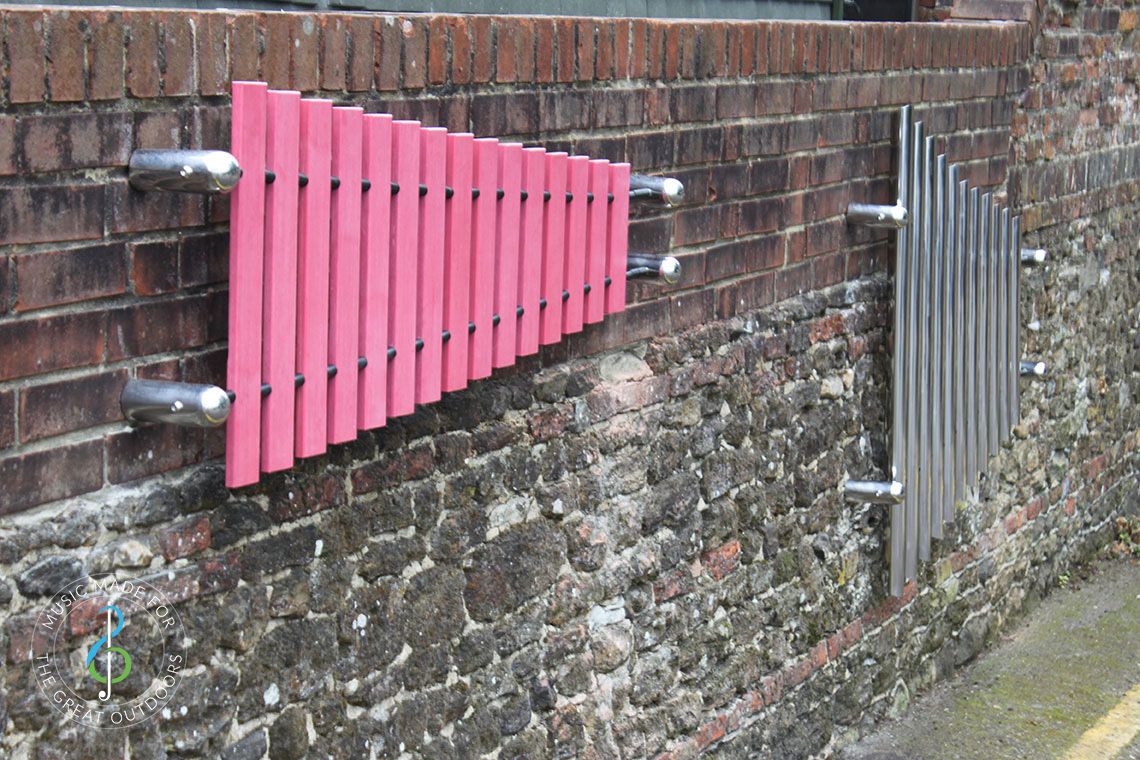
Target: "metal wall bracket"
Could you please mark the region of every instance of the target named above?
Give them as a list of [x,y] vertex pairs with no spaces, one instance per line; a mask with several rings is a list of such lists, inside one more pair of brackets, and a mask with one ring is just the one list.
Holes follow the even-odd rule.
[[849,224],[857,224],[875,228],[898,229],[907,225],[909,220],[908,210],[902,204],[889,205],[850,203],[847,210],[847,220]]
[[627,278],[644,277],[653,277],[658,278],[669,284],[676,284],[681,278],[681,265],[679,260],[672,256],[665,256],[645,254],[628,254],[627,259]]
[[188,427],[210,428],[219,426],[225,422],[231,410],[231,401],[226,391],[213,385],[150,380],[132,379],[127,382],[121,394],[120,403],[124,415],[130,423],[135,424],[151,422],[171,424]]
[[630,182],[630,197],[636,200],[641,198],[657,200],[671,206],[679,205],[684,199],[685,193],[683,184],[675,178],[640,175],[631,175]]
[[1023,265],[1040,265],[1045,263],[1047,259],[1047,251],[1044,249],[1032,249],[1022,248],[1020,251],[1020,260]]
[[870,481],[848,480],[844,485],[844,492],[847,499],[854,502],[863,503],[888,504],[901,504],[905,496],[905,485],[898,481]]
[[1044,362],[1038,361],[1020,361],[1019,366],[1019,373],[1021,377],[1028,377],[1043,378],[1047,373],[1047,366]]
[[161,191],[214,194],[227,193],[234,189],[242,175],[242,170],[235,157],[226,151],[216,150],[180,150],[166,149],[158,150],[147,149],[133,151],[129,165],[129,183],[135,189],[141,191]]

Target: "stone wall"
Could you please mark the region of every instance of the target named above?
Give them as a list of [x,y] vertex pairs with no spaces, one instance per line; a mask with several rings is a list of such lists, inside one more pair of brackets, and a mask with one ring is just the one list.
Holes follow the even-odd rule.
[[[801,757],[833,750],[975,655],[1065,570],[1107,541],[1111,517],[1137,510],[1140,421],[1132,397],[1140,377],[1135,31],[1054,21],[1031,35],[1028,25],[683,24],[581,20],[5,10],[4,103],[0,132],[0,428],[0,601],[6,663],[0,700],[4,753],[23,756],[190,757],[694,757]],[[224,146],[228,77],[256,77],[440,124],[608,157],[684,178],[690,202],[676,214],[649,210],[632,227],[636,246],[682,257],[687,276],[675,289],[631,285],[632,308],[596,329],[251,489],[224,489],[216,436],[158,428],[130,431],[117,420],[117,390],[128,375],[219,381],[224,360],[225,202],[133,195],[122,168],[132,146]],[[842,481],[885,471],[889,421],[889,248],[885,237],[846,228],[841,212],[850,199],[890,197],[891,112],[912,101],[974,183],[1002,187],[1027,216],[1027,242],[1049,248],[1051,263],[1022,277],[1025,352],[1050,364],[1048,380],[1022,384],[1022,423],[901,598],[886,596],[887,508],[843,504]],[[130,731],[91,731],[62,721],[34,681],[35,617],[52,591],[74,576],[107,572],[147,579],[174,598],[188,634],[186,674],[170,714]]]

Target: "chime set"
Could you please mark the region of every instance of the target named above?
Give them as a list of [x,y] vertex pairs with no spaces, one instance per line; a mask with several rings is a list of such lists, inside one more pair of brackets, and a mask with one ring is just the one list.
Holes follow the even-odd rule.
[[675,179],[631,175],[630,166],[422,125],[273,89],[258,81],[233,83],[231,151],[137,151],[131,159],[131,183],[136,189],[231,193],[228,388],[135,380],[123,391],[122,406],[129,420],[208,426],[227,423],[226,484],[232,488],[257,482],[261,473],[281,470],[400,416],[480,379],[625,307],[627,277],[650,276],[676,283],[681,269],[676,258],[628,252],[630,198],[679,203],[684,189]]
[[890,482],[848,481],[844,489],[851,500],[891,504],[890,593],[900,595],[906,582],[916,578],[918,561],[931,559],[931,540],[943,537],[943,524],[953,521],[955,508],[1019,421],[1019,376],[1045,374],[1044,364],[1020,361],[1018,318],[1020,266],[1044,262],[1045,250],[1020,248],[1020,219],[959,176],[959,166],[948,164],[945,154],[936,152],[936,137],[925,136],[922,121],[912,121],[911,106],[903,106],[899,115],[898,201],[894,206],[849,205],[848,222],[897,229],[896,249]]
[[[127,420],[208,427],[227,423],[226,482],[230,488],[255,483],[262,473],[280,470],[430,403],[624,308],[627,277],[651,276],[675,283],[681,272],[676,258],[628,252],[629,201],[643,197],[675,205],[684,195],[675,179],[631,175],[630,166],[436,128],[249,82],[234,82],[231,151],[139,150],[131,157],[130,180],[134,189],[231,194],[228,388],[131,379],[120,400]],[[1017,325],[1018,266],[1043,260],[1044,252],[1019,249],[1019,220],[958,176],[905,106],[900,111],[898,201],[893,207],[851,203],[849,222],[897,229],[893,376],[891,481],[848,481],[844,488],[851,499],[891,504],[891,592],[899,594],[960,500],[1018,420],[1018,374],[1043,372],[1043,367],[1020,362]]]

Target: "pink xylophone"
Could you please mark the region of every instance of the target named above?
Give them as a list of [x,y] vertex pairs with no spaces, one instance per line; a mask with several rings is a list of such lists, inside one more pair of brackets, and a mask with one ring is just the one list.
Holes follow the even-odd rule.
[[264,82],[233,83],[232,150],[246,177],[233,192],[231,210],[228,385],[235,402],[227,425],[226,481],[229,488],[255,483],[261,473],[281,470],[401,415],[511,363],[625,307],[630,166],[434,128],[317,99],[302,99],[298,92],[269,90]]

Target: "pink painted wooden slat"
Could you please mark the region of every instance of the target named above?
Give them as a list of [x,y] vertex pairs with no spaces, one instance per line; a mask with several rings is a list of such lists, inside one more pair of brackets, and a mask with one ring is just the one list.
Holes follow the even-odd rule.
[[421,199],[419,219],[420,228],[419,236],[418,274],[417,337],[423,339],[423,348],[416,353],[415,403],[428,403],[438,401],[441,397],[442,365],[442,347],[446,227],[446,206],[447,130],[442,128],[424,128],[421,132],[421,184],[427,185],[427,193]]
[[585,294],[584,322],[595,323],[604,319],[605,295],[604,279],[606,268],[606,258],[609,206],[607,199],[609,188],[609,160],[591,160],[590,165],[590,188],[595,200],[590,205],[588,213],[586,283],[591,286]]
[[361,165],[363,109],[355,107],[338,107],[333,109],[332,172],[341,181],[334,191],[331,220],[329,365],[337,367],[337,372],[330,378],[328,436],[329,443],[340,443],[356,439],[357,433],[357,403],[360,303],[360,222],[362,183]]
[[478,197],[474,199],[472,211],[472,269],[470,297],[471,319],[476,326],[470,342],[468,376],[472,380],[488,377],[492,370],[493,344],[494,285],[496,278],[496,253],[498,206],[496,191],[498,184],[498,141],[491,137],[474,140],[474,187],[480,191]]
[[468,377],[470,336],[468,330],[471,314],[472,201],[474,146],[473,135],[466,133],[448,134],[447,163],[447,185],[455,191],[447,203],[443,325],[450,337],[443,345],[442,368],[442,390],[448,392],[466,388]]
[[493,353],[493,366],[497,368],[512,365],[515,361],[516,340],[518,321],[516,309],[519,305],[517,292],[518,280],[519,229],[521,204],[522,145],[518,143],[504,143],[499,145],[500,159],[500,186],[504,194],[498,205],[498,237],[496,255],[495,309],[500,318],[499,324],[494,328]]
[[566,248],[563,287],[570,294],[563,308],[562,333],[569,334],[581,331],[583,325],[584,291],[588,236],[588,216],[589,160],[586,156],[574,156],[569,159],[569,188],[573,198],[569,205],[566,233]]
[[331,194],[330,173],[332,101],[306,99],[301,102],[301,146],[300,169],[309,179],[299,195],[299,249],[297,360],[296,371],[306,379],[297,392],[295,450],[298,457],[321,455],[327,447],[327,403],[328,387],[327,372],[329,297],[329,262]]
[[566,194],[568,187],[568,157],[566,153],[556,152],[547,155],[547,167],[546,186],[550,193],[550,201],[545,204],[545,219],[541,281],[543,298],[547,299],[548,306],[542,313],[540,332],[541,344],[546,345],[558,342],[562,336],[562,299],[567,209]]
[[232,488],[256,482],[259,477],[260,390],[261,380],[261,344],[263,281],[266,111],[267,87],[264,83],[233,82],[231,151],[244,169],[246,181],[239,183],[231,198],[230,225],[229,345],[227,377],[228,387],[237,394],[227,425],[226,486]]
[[397,352],[389,365],[388,388],[388,414],[389,418],[413,413],[415,400],[415,365],[416,313],[418,268],[417,264],[420,202],[418,188],[420,173],[420,125],[418,121],[394,121],[393,126],[393,148],[395,180],[401,188],[395,196],[392,220],[389,277],[389,342]]
[[609,211],[609,216],[606,272],[611,279],[611,283],[606,289],[606,314],[624,310],[626,299],[626,268],[628,247],[630,164],[618,163],[610,166],[610,190],[614,198]]
[[519,319],[516,340],[516,355],[521,356],[538,353],[540,313],[544,316],[552,304],[548,303],[545,309],[540,308],[543,247],[543,223],[544,209],[548,204],[543,200],[546,154],[543,148],[528,148],[523,151],[523,189],[527,194],[527,200],[522,202],[522,216],[520,228],[520,253],[518,275],[519,302],[524,308],[524,313]]
[[380,427],[386,424],[389,270],[390,224],[392,198],[390,190],[392,174],[392,117],[387,114],[369,114],[364,117],[363,144],[363,175],[371,184],[363,197],[361,221],[361,305],[359,317],[360,353],[368,362],[359,375],[357,425],[362,430]]
[[262,399],[261,440],[261,470],[269,472],[290,468],[294,462],[294,435],[297,308],[297,221],[300,115],[300,92],[269,90],[267,102],[267,166],[275,173],[275,182],[266,186],[264,299],[263,316],[262,379],[271,386],[271,393]]

